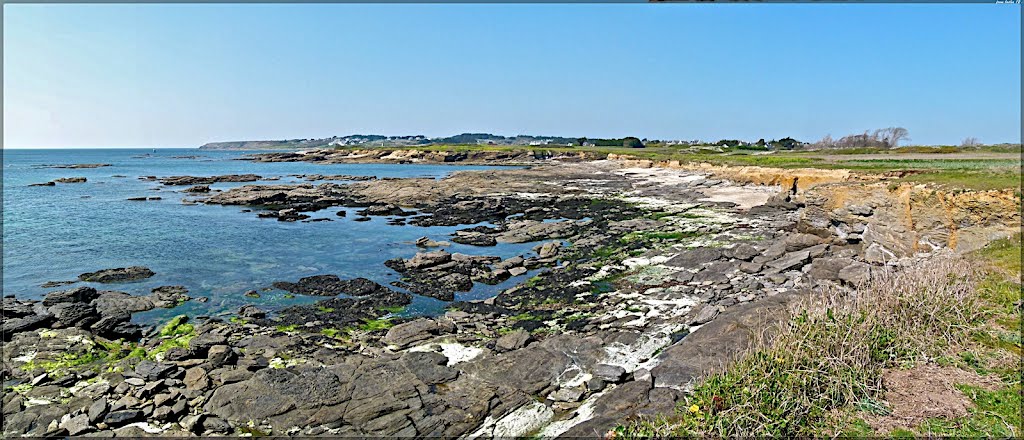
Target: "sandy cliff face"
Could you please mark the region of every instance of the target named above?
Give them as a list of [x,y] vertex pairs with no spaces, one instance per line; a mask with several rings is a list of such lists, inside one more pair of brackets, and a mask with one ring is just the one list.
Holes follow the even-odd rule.
[[1012,190],[974,191],[962,192],[939,189],[925,185],[887,183],[879,176],[853,173],[849,170],[787,169],[752,166],[723,166],[637,159],[613,154],[608,157],[627,167],[646,168],[671,168],[698,171],[735,182],[760,185],[779,186],[790,193],[795,201],[806,204],[798,227],[803,231],[826,237],[834,235],[863,243],[865,257],[872,261],[881,262],[942,248],[964,251],[976,250],[992,240],[1006,237],[1021,229],[1021,200]]
[[707,163],[689,163],[676,160],[665,161],[643,160],[615,154],[609,154],[607,159],[618,161],[626,167],[647,168],[669,168],[695,171],[709,174],[718,179],[724,179],[740,183],[762,185],[776,185],[789,189],[794,188],[801,191],[820,184],[829,183],[866,180],[863,176],[855,174],[848,170],[828,170],[807,168],[793,169],[788,169],[754,166],[728,166],[714,165]]
[[880,182],[875,183],[831,184],[814,187],[798,198],[807,204],[799,225],[802,230],[821,235],[825,233],[862,240],[866,259],[879,262],[941,248],[948,248],[959,252],[977,249],[992,240],[1009,236],[1020,230],[1020,199],[1012,190],[953,192],[920,185],[907,184],[893,185]]

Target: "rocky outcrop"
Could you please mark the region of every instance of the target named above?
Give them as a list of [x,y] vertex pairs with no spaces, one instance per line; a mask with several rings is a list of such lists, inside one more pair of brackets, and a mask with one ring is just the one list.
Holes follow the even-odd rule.
[[206,185],[223,182],[250,182],[262,180],[269,180],[261,176],[253,174],[243,174],[241,175],[234,174],[230,175],[224,175],[204,177],[190,176],[172,176],[157,179],[161,184],[171,186],[202,185]]
[[850,185],[823,185],[806,194],[802,201],[808,206],[803,211],[797,228],[803,231],[843,242],[860,244],[865,250],[865,256],[870,262],[881,263],[920,253],[946,248],[961,251],[977,249],[993,239],[1006,237],[1019,230],[1020,220],[1020,200],[1011,190],[995,191],[951,192],[919,185],[906,184],[895,186],[878,183]]
[[128,282],[152,277],[155,273],[148,268],[141,266],[132,266],[123,268],[104,269],[99,271],[82,274],[78,276],[79,280],[90,282],[107,283]]

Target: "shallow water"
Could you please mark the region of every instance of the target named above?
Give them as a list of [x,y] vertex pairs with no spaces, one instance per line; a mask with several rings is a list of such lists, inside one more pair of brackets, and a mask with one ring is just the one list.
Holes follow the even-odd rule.
[[[288,174],[342,174],[387,177],[442,177],[459,170],[491,168],[486,166],[436,165],[261,163],[235,160],[245,152],[182,149],[79,149],[71,150],[7,150],[3,152],[3,293],[31,299],[65,287],[46,289],[39,286],[46,281],[73,280],[81,273],[107,268],[141,265],[151,268],[157,275],[137,282],[111,284],[75,283],[145,295],[155,286],[180,284],[189,288],[191,297],[209,296],[209,303],[191,302],[174,309],[161,309],[135,315],[137,321],[150,322],[182,313],[207,315],[232,312],[245,303],[269,309],[320,299],[300,296],[288,299],[282,291],[262,290],[275,281],[291,281],[314,274],[335,274],[343,278],[365,277],[386,285],[398,279],[398,274],[382,265],[387,259],[413,256],[418,250],[413,241],[422,236],[445,241],[453,231],[466,227],[428,227],[387,225],[388,217],[372,217],[371,221],[355,223],[353,213],[338,218],[335,207],[312,215],[333,219],[329,222],[293,223],[258,218],[254,212],[242,213],[244,207],[183,205],[183,187],[167,187],[137,177],[183,175],[204,176],[252,173],[267,177],[282,177],[280,181],[255,183],[283,183],[297,181]],[[507,257],[529,253],[534,243],[482,247],[454,244],[446,248],[449,252]],[[476,284],[472,292],[456,294],[458,300],[487,298],[533,274],[529,273],[495,286]],[[443,310],[444,302],[416,295],[406,314],[433,314]],[[86,183],[58,184],[54,187],[28,187],[32,184],[75,175],[88,178]],[[43,168],[44,164],[109,163],[113,166],[90,169]],[[163,200],[139,202],[125,199],[142,196],[160,196]],[[258,300],[242,296],[245,291],[256,289],[262,293]],[[244,183],[211,184],[212,188],[224,189]]]

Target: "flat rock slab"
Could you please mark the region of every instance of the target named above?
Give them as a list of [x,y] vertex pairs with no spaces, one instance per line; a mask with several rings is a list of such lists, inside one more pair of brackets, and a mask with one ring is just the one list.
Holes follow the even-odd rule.
[[661,363],[650,371],[654,379],[654,386],[681,389],[686,387],[696,378],[706,373],[719,371],[752,341],[752,337],[765,329],[766,323],[782,318],[797,298],[796,292],[788,292],[730,308],[713,320],[687,336],[678,343],[664,350],[657,358]]
[[141,266],[131,266],[131,267],[107,269],[88,273],[81,274],[78,278],[83,281],[105,283],[124,282],[137,280],[151,277],[156,274],[148,268]]

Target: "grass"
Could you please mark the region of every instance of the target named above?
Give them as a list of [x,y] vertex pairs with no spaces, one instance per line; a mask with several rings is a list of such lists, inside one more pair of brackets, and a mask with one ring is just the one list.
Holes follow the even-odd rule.
[[394,326],[390,318],[381,318],[379,319],[372,319],[364,320],[363,324],[359,326],[359,329],[370,332],[375,331],[388,329]]
[[962,385],[957,387],[972,400],[975,406],[967,417],[951,420],[933,419],[926,422],[917,429],[918,433],[932,436],[955,437],[959,438],[972,437],[1002,437],[1006,438],[1019,436],[1021,432],[1020,420],[1021,400],[1021,393],[1020,388],[1009,387],[994,391],[988,391],[975,387]]
[[[882,373],[888,369],[910,368],[933,359],[977,371],[1001,373],[1005,386],[993,392],[965,385],[960,388],[977,405],[967,417],[951,420],[935,420],[889,433],[892,438],[925,435],[968,436],[1014,436],[1021,435],[1019,343],[990,335],[1018,332],[1020,324],[1014,304],[1020,297],[1020,235],[1011,239],[998,241],[970,256],[971,262],[963,259],[937,260],[902,272],[886,273],[859,289],[855,299],[835,291],[821,291],[790,320],[775,329],[772,341],[763,340],[724,371],[704,378],[684,400],[677,414],[662,419],[641,420],[615,428],[615,437],[684,436],[833,436],[839,433],[852,436],[877,436],[862,419],[862,414],[885,412]],[[994,338],[999,344],[984,344]]]
[[537,321],[543,319],[540,317],[532,314],[528,312],[525,312],[520,314],[508,317],[508,320],[512,322],[525,321]]
[[286,333],[293,332],[297,331],[298,327],[297,325],[293,324],[289,325],[279,325],[275,327],[277,331]]
[[[687,163],[709,163],[715,165],[754,166],[785,168],[849,169],[854,171],[875,173],[913,170],[919,172],[897,179],[914,183],[928,183],[952,188],[978,190],[1021,188],[1021,163],[1020,159],[990,158],[962,159],[954,158],[908,159],[905,154],[924,154],[1021,153],[1021,145],[1007,145],[972,147],[946,146],[911,146],[894,149],[863,148],[839,150],[801,151],[776,151],[769,154],[734,148],[683,148],[676,146],[652,146],[640,149],[615,147],[545,147],[465,145],[428,145],[402,148],[437,151],[525,151],[551,153],[574,153],[585,152],[599,156],[611,154],[619,154],[641,159]],[[884,159],[858,159],[857,156],[868,154],[890,156]]]
[[339,339],[343,338],[348,335],[348,329],[325,328],[320,331],[321,334],[330,338]]
[[679,231],[673,232],[647,231],[643,231],[639,232],[632,232],[623,236],[620,240],[621,242],[626,243],[637,241],[648,243],[663,242],[672,242],[701,235],[696,232],[683,232]]

